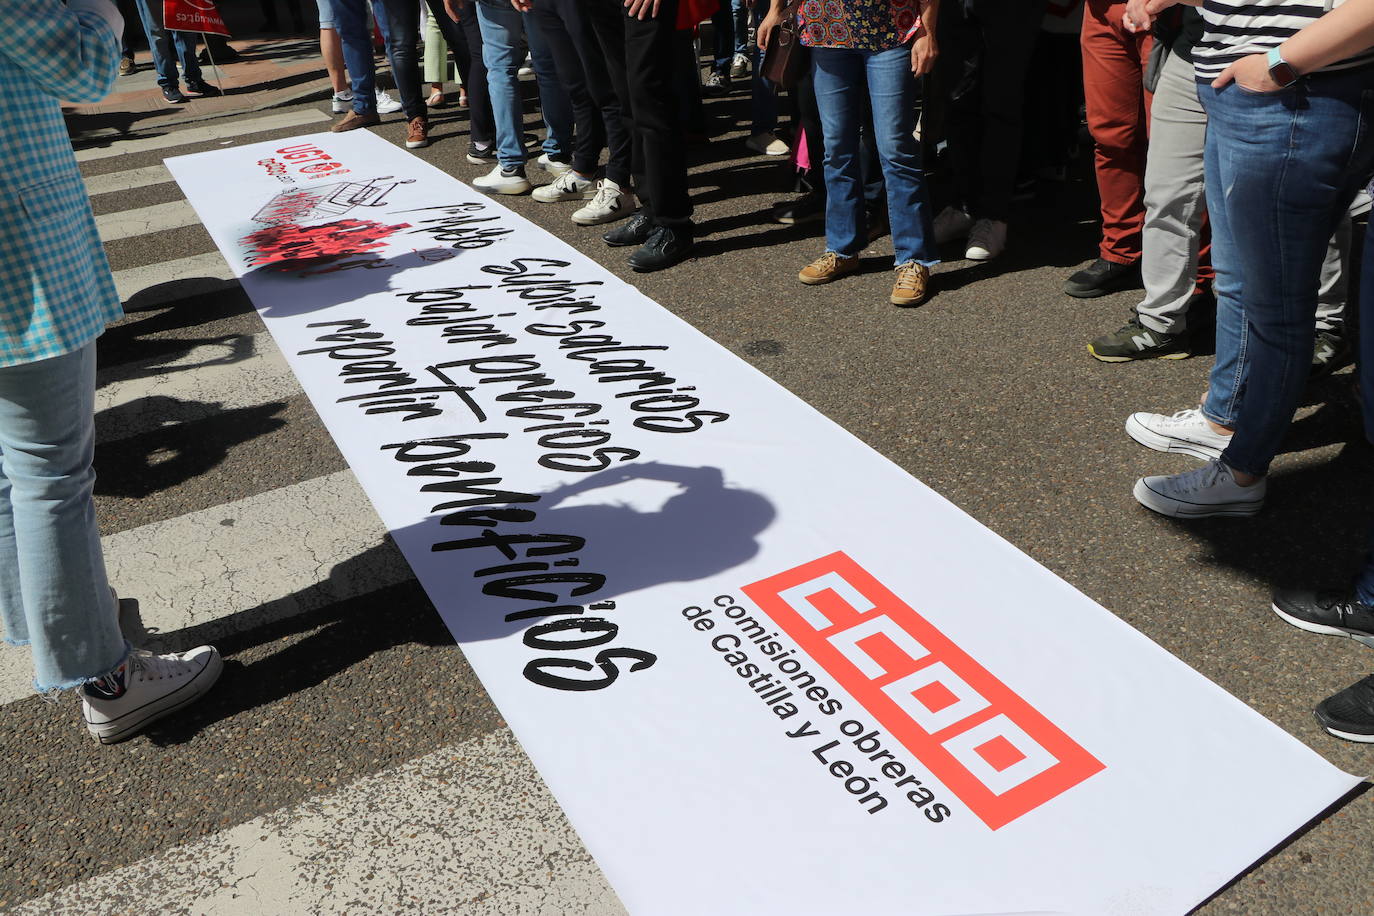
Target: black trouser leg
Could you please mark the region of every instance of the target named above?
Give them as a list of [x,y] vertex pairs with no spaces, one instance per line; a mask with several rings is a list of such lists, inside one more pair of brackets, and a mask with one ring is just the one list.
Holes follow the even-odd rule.
[[461,71],[468,100],[470,139],[475,142],[489,145],[495,143],[495,123],[487,83],[487,73],[483,58],[480,28],[477,18],[475,2],[468,2],[461,7],[459,23],[462,41],[466,51],[468,67],[465,73]]
[[417,47],[419,36],[419,7],[413,0],[391,0],[385,4],[385,13],[389,26],[387,52],[405,116],[408,120],[418,117],[427,117],[428,111],[420,86],[419,52]]
[[[631,99],[626,61],[625,16],[620,0],[581,0],[588,28],[595,41],[595,47],[589,47],[589,56],[594,57],[599,49],[606,80],[609,84],[616,109],[614,118],[603,103],[603,121],[607,130],[608,154],[607,177],[626,188],[631,177],[646,213],[651,215],[652,209],[647,198],[642,151],[635,135],[631,112]],[[594,67],[588,62],[587,70],[594,92],[597,86]]]
[[690,225],[692,209],[687,187],[684,134],[677,116],[673,87],[673,73],[676,59],[676,24],[678,0],[661,0],[656,18],[641,20],[624,16],[626,68],[630,97],[630,115],[637,149],[643,152],[635,157],[642,165],[644,177],[640,194],[647,194],[650,215],[656,224],[673,227]]
[[535,17],[553,58],[559,80],[567,91],[574,118],[574,146],[571,163],[573,169],[581,175],[593,175],[597,168],[601,152],[606,140],[601,114],[589,91],[583,64],[573,35],[578,23],[566,21],[569,8],[576,17],[575,2],[560,2],[556,0],[544,0],[535,3],[530,14]]

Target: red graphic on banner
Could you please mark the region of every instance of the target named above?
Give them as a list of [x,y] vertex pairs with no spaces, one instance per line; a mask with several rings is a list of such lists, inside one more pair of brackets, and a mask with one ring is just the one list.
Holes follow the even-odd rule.
[[399,231],[409,228],[410,224],[389,225],[377,222],[350,218],[323,224],[304,226],[288,223],[269,226],[254,232],[241,240],[252,250],[246,261],[253,267],[273,267],[281,269],[296,269],[308,264],[324,263],[384,248],[389,237]]
[[743,591],[993,831],[1051,801],[1106,767],[843,552],[837,552],[745,587]]
[[163,0],[164,27],[169,30],[210,33],[226,36],[230,34],[213,0]]

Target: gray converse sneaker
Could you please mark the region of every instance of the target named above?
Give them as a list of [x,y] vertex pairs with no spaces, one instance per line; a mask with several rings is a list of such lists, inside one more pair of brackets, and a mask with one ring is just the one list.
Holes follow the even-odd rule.
[[635,210],[635,195],[610,179],[602,179],[598,184],[597,189],[588,204],[574,212],[571,217],[572,221],[579,225],[597,225],[615,221],[630,215]]
[[1210,461],[1203,467],[1173,475],[1142,478],[1135,484],[1133,495],[1144,506],[1163,515],[1182,518],[1199,518],[1225,516],[1253,516],[1262,509],[1266,491],[1267,477],[1250,486],[1242,486],[1236,482],[1231,469],[1219,459]]
[[581,177],[575,172],[569,170],[560,174],[550,183],[535,189],[532,195],[533,199],[547,203],[574,200],[592,199],[597,195],[596,184],[593,180]]
[[1148,448],[1163,452],[1185,454],[1205,460],[1218,459],[1230,440],[1230,434],[1215,433],[1199,408],[1190,408],[1168,415],[1140,412],[1132,414],[1125,423],[1125,430],[1131,438]]
[[155,721],[192,703],[210,689],[222,672],[223,662],[217,650],[210,646],[202,646],[184,653],[157,655],[145,650],[135,650],[115,672],[87,683],[81,690],[83,717],[89,731],[103,744],[113,744],[130,738]]

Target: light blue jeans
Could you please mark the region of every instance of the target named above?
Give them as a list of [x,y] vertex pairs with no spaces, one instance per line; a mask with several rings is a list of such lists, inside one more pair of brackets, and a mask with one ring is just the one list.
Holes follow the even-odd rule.
[[8,644],[31,645],[36,690],[67,689],[111,672],[129,652],[118,625],[116,605],[108,584],[93,503],[95,344],[91,344],[62,356],[0,369],[0,614]]
[[856,256],[868,245],[860,151],[860,140],[864,109],[862,94],[867,93],[872,109],[875,142],[887,191],[890,227],[898,266],[913,262],[932,267],[939,262],[933,244],[930,207],[923,177],[920,147],[914,138],[916,82],[910,68],[910,47],[903,45],[882,52],[829,48],[812,48],[813,80],[825,143],[824,174],[827,192],[826,215],[827,250],[846,257]]
[[489,92],[495,121],[497,157],[504,170],[525,165],[523,106],[519,84],[518,71],[523,61],[521,36],[522,32],[528,44],[540,96],[540,104],[547,129],[542,151],[552,159],[568,160],[572,156],[574,119],[570,100],[558,77],[552,54],[535,19],[514,9],[508,0],[478,0],[476,7],[481,36],[483,61],[487,69]]
[[158,85],[165,88],[177,88],[179,80],[178,65],[179,60],[185,79],[194,82],[203,77],[196,55],[199,34],[193,32],[169,31],[159,28],[153,18],[148,5],[149,0],[134,0],[144,29],[158,77]]
[[1263,476],[1282,443],[1310,373],[1318,293],[1328,242],[1374,163],[1374,143],[1370,123],[1374,113],[1374,69],[1313,74],[1276,93],[1255,93],[1233,83],[1219,90],[1199,81],[1198,92],[1208,117],[1205,157],[1205,183],[1211,226],[1217,302],[1217,354],[1203,411],[1211,420],[1237,429],[1222,456],[1229,467]]

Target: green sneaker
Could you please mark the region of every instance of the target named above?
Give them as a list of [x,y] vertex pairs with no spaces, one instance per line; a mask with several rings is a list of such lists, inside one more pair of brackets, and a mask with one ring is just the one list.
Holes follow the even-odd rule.
[[1185,333],[1175,334],[1162,334],[1140,324],[1138,316],[1133,314],[1131,320],[1117,331],[1095,338],[1087,347],[1089,353],[1098,360],[1108,362],[1122,362],[1148,358],[1179,359],[1188,358],[1191,354],[1188,337]]
[[1314,380],[1325,377],[1354,362],[1350,346],[1341,333],[1325,330],[1318,330],[1315,335],[1313,356],[1310,374],[1310,379]]

